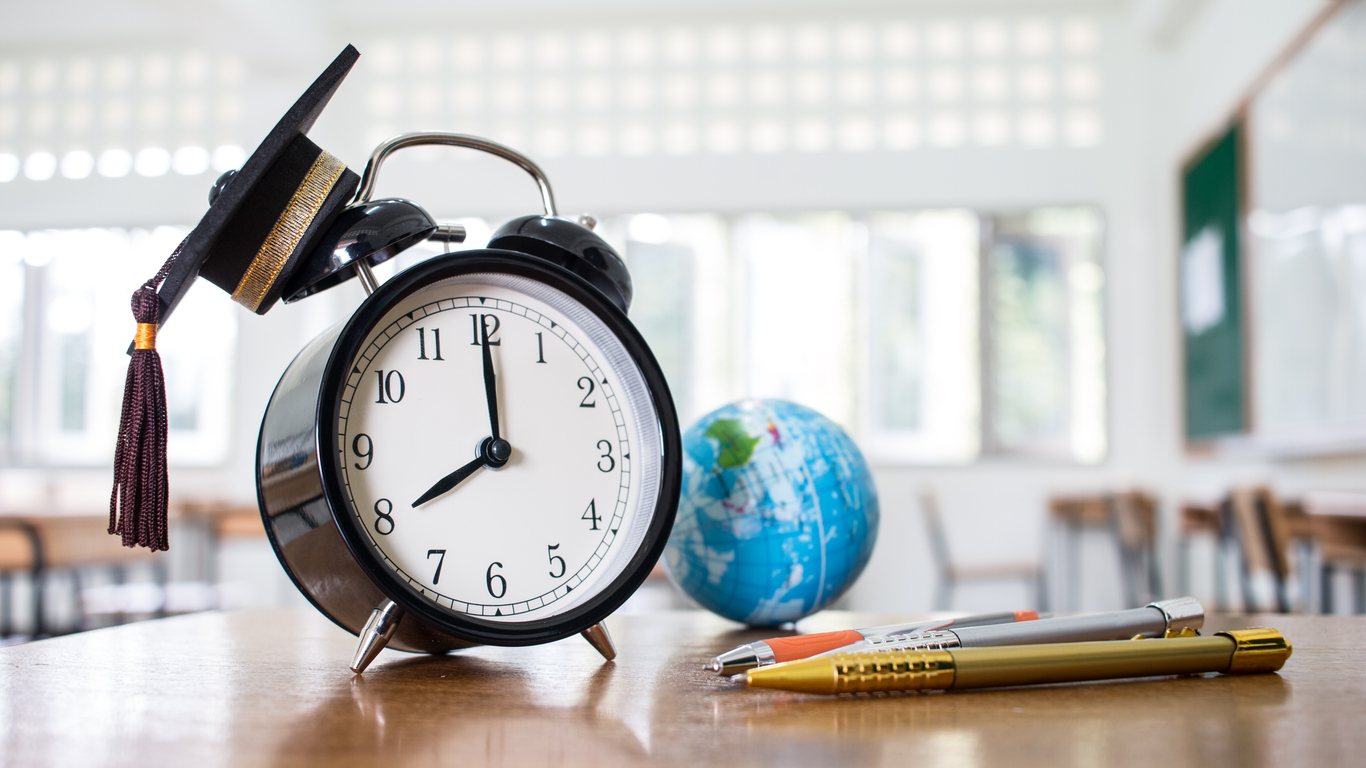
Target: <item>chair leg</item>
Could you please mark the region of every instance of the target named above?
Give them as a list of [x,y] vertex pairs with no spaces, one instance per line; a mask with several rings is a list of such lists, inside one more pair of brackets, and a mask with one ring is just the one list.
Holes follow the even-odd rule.
[[1035,582],[1036,591],[1036,603],[1039,612],[1048,612],[1048,585],[1045,572],[1041,566],[1038,572]]
[[1354,572],[1354,610],[1357,615],[1366,614],[1366,569],[1357,568]]
[[1260,607],[1255,594],[1251,574],[1246,555],[1239,551],[1239,572],[1244,604],[1244,613],[1255,613],[1259,612]]
[[951,602],[951,597],[954,586],[953,580],[946,576],[941,576],[936,589],[935,606],[935,611],[945,611],[950,610]]
[[164,562],[158,561],[153,565],[155,581],[161,594],[161,600],[158,608],[155,614],[157,618],[163,618],[167,616],[166,603],[166,597],[168,577],[166,566]]
[[1334,568],[1329,564],[1326,563],[1322,565],[1320,575],[1321,579],[1320,596],[1320,612],[1325,615],[1332,614],[1333,610],[1333,586]]
[[1125,608],[1141,607],[1138,601],[1138,589],[1136,581],[1136,573],[1139,565],[1136,553],[1121,545],[1118,547],[1119,555],[1122,587],[1124,596]]
[[35,568],[32,572],[31,580],[32,594],[33,638],[38,639],[48,635],[45,623],[44,588],[46,580],[46,570],[42,568]]
[[80,569],[76,568],[71,571],[71,582],[75,613],[74,626],[74,631],[80,632],[88,629],[87,616],[84,608],[83,595],[83,582]]
[[1156,546],[1151,546],[1145,549],[1148,574],[1149,600],[1160,600],[1163,596],[1163,582]]
[[1075,527],[1067,525],[1065,529],[1066,533],[1067,551],[1066,555],[1068,574],[1069,611],[1078,611],[1081,603],[1081,563],[1079,539],[1079,534]]
[[1216,542],[1214,554],[1214,567],[1215,609],[1220,612],[1229,610],[1230,601],[1227,574],[1227,559],[1228,555],[1226,543],[1223,538],[1218,538]]
[[11,617],[11,579],[8,573],[0,574],[0,637],[9,637],[13,632]]

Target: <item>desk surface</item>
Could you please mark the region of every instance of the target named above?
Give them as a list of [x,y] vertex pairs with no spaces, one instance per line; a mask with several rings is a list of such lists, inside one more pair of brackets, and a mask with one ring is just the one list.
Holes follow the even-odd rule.
[[[1260,766],[1358,764],[1366,746],[1366,617],[1220,617],[1209,626],[1276,625],[1291,639],[1296,651],[1280,675],[1159,679],[1047,687],[835,699],[739,688],[700,669],[715,652],[762,636],[706,614],[686,612],[609,619],[621,656],[607,664],[579,637],[532,649],[480,648],[444,657],[419,657],[386,650],[362,678],[346,670],[356,640],[306,608],[192,615],[84,633],[0,650],[0,762],[12,765],[233,765],[326,766],[627,765],[1025,765]],[[890,618],[830,613],[805,622],[804,629],[868,624]]]

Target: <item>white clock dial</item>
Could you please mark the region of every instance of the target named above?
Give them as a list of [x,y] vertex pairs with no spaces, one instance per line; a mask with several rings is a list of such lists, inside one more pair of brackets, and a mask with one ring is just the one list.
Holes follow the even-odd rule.
[[[532,621],[558,615],[586,601],[622,573],[646,534],[657,499],[661,456],[659,423],[641,372],[619,340],[603,322],[567,294],[531,280],[509,275],[475,274],[438,282],[409,296],[384,315],[369,332],[343,386],[337,430],[341,476],[356,526],[366,534],[376,556],[416,593],[449,612],[504,622]],[[484,333],[495,386],[499,435],[511,449],[504,465],[485,459],[493,433],[485,386]]]

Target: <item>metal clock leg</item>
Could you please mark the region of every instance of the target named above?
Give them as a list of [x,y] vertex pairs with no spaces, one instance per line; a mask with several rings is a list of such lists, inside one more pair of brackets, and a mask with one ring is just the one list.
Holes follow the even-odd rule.
[[581,634],[606,660],[611,661],[616,657],[616,650],[604,623],[598,623],[582,631]]
[[387,600],[373,611],[360,635],[360,641],[351,665],[352,672],[361,674],[386,646],[404,615],[404,611],[393,602]]

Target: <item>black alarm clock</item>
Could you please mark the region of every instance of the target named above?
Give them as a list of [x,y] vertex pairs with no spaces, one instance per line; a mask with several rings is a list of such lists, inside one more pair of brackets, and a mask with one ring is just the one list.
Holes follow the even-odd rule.
[[[680,497],[681,453],[677,419],[665,379],[646,343],[627,317],[632,283],[622,259],[583,222],[558,218],[547,178],[533,162],[512,150],[476,137],[425,132],[383,143],[372,156],[353,203],[341,213],[282,293],[285,301],[297,300],[358,274],[369,295],[348,320],[311,341],[284,372],[267,406],[256,452],[259,503],[271,545],[292,580],[317,609],[361,640],[352,668],[360,673],[384,647],[436,654],[477,644],[531,645],[582,633],[609,659],[616,654],[602,622],[638,588],[662,553]],[[433,256],[378,284],[370,267],[424,238],[460,239],[462,232],[436,226],[420,207],[405,201],[370,201],[380,163],[397,148],[439,143],[482,150],[512,161],[532,175],[543,194],[544,214],[513,219],[484,248]]]

